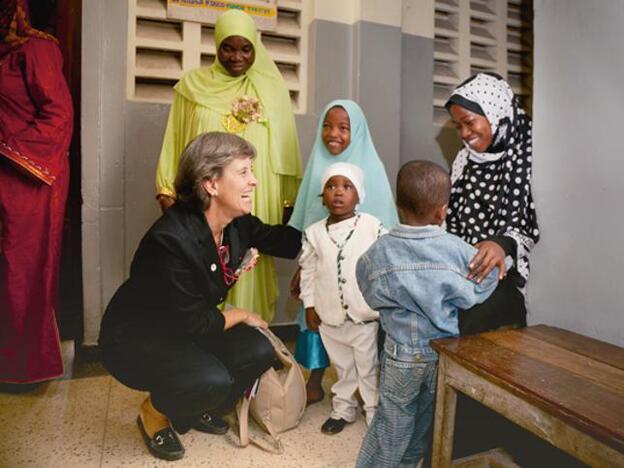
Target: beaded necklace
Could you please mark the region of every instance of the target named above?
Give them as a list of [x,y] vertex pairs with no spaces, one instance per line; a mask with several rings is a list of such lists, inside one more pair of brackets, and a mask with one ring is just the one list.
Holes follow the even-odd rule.
[[360,214],[357,214],[354,223],[345,239],[340,243],[335,240],[331,235],[329,231],[329,218],[327,218],[325,225],[328,237],[337,248],[341,251],[345,246],[349,240],[352,236],[357,226],[358,222],[360,218]]

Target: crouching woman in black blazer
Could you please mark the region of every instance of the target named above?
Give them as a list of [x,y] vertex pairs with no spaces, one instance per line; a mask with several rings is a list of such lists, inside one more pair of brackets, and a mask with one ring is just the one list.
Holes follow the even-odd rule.
[[142,240],[133,260],[129,277],[116,292],[104,314],[99,342],[106,368],[123,384],[150,394],[141,407],[137,422],[150,452],[157,457],[171,460],[183,457],[184,449],[176,433],[184,433],[191,429],[216,434],[227,433],[228,425],[219,417],[231,408],[255,379],[270,367],[274,357],[272,345],[255,327],[266,328],[267,324],[254,312],[241,309],[220,310],[218,306],[239,276],[241,263],[248,249],[255,247],[263,254],[294,258],[300,250],[301,233],[289,226],[269,226],[251,214],[253,193],[257,182],[251,169],[256,150],[250,143],[232,134],[213,132],[197,136],[187,147],[182,155],[176,181],[177,202],[151,227]]

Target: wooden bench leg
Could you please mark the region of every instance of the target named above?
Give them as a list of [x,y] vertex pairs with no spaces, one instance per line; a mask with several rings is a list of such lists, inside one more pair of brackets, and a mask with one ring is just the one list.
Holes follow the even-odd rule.
[[446,384],[446,375],[447,359],[443,354],[439,360],[434,431],[434,436],[432,458],[432,468],[447,468],[451,466],[452,461],[453,439],[454,434],[455,418],[457,394],[456,390]]

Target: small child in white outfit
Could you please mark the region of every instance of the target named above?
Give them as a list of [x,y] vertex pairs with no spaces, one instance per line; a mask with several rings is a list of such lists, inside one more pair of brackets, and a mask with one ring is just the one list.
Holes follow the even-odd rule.
[[321,185],[323,203],[329,212],[329,217],[309,226],[305,231],[302,252],[299,262],[301,266],[301,290],[300,297],[305,307],[307,326],[312,330],[318,329],[331,362],[336,368],[338,380],[333,386],[332,414],[320,429],[327,434],[336,434],[342,431],[345,425],[355,421],[358,403],[354,393],[358,388],[363,401],[367,424],[371,422],[378,403],[378,361],[377,348],[378,314],[367,305],[358,288],[355,275],[355,265],[361,254],[386,231],[380,221],[372,215],[356,212],[356,205],[364,200],[364,175],[360,168],[352,164],[339,162],[331,165],[322,176]]

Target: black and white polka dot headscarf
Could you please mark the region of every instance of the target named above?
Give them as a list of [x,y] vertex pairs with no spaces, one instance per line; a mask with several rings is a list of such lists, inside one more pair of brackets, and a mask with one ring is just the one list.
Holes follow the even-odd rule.
[[518,246],[514,265],[525,281],[529,274],[529,253],[540,237],[533,199],[531,193],[532,162],[532,136],[531,121],[522,108],[508,83],[498,75],[491,73],[479,73],[466,80],[453,92],[446,105],[456,104],[486,117],[492,128],[493,142],[485,153],[478,153],[465,143],[453,162],[451,173],[452,186],[446,223],[448,231],[457,235],[472,244],[497,236],[503,235],[513,238]]

